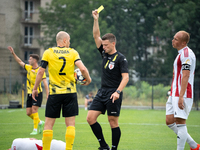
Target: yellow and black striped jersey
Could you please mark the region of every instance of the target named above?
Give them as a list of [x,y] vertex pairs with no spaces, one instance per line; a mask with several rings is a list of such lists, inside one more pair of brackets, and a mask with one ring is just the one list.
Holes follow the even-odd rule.
[[[27,72],[27,93],[30,94],[31,94],[35,83],[37,73],[39,69],[39,67],[35,69],[33,69],[31,65],[27,64],[26,63],[24,67]],[[40,83],[37,89],[39,94],[41,91],[42,93],[42,90],[41,83]],[[43,79],[46,78],[46,74],[44,72]]]
[[81,60],[80,59],[78,52],[72,48],[60,47],[52,47],[54,48],[50,48],[44,52],[41,63],[41,67],[46,68],[48,64],[49,80],[49,89],[50,95],[57,94],[76,93],[76,84],[74,75],[75,63],[77,60]]

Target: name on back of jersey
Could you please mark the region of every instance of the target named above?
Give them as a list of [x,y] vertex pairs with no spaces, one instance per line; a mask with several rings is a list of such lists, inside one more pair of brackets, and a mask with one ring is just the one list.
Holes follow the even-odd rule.
[[67,50],[54,50],[54,53],[61,54],[68,54],[70,52]]

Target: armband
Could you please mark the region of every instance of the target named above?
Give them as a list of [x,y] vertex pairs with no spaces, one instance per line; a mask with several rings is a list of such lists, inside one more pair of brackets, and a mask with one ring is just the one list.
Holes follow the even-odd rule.
[[190,65],[188,64],[183,64],[182,66],[182,70],[189,70],[190,72]]
[[46,68],[48,64],[48,62],[43,60],[41,62],[41,67],[46,69]]

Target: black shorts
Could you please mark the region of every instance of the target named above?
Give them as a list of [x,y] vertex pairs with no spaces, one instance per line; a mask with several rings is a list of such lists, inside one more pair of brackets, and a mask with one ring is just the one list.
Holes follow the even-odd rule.
[[78,106],[77,97],[77,93],[69,93],[67,94],[61,94],[49,95],[46,106],[45,116],[51,118],[60,118],[60,113],[62,107],[62,116],[65,117],[70,117],[78,115]]
[[42,92],[38,94],[38,97],[35,97],[37,101],[33,100],[32,98],[32,94],[28,94],[27,97],[27,99],[26,108],[30,107],[35,106],[41,107],[43,96],[42,97]]
[[112,103],[112,99],[110,99],[111,95],[116,91],[116,88],[102,88],[100,89],[99,89],[94,99],[93,100],[89,110],[93,110],[100,111],[103,113],[101,114],[105,114],[106,109],[107,111],[107,115],[110,116],[118,116],[120,115],[120,111],[122,102],[123,93],[121,91],[119,99],[118,99],[114,101],[116,102]]

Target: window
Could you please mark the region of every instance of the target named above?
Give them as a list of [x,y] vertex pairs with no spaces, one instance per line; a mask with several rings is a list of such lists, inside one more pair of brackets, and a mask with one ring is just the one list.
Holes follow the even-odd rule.
[[29,55],[34,53],[31,51],[25,51],[24,56],[24,60],[27,61],[29,60]]
[[33,35],[33,27],[29,26],[25,26],[24,31],[24,45],[27,46],[31,46],[32,45]]
[[25,10],[24,8],[25,12],[24,10],[25,19],[31,19],[32,18],[33,8],[33,1],[25,1]]

